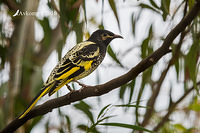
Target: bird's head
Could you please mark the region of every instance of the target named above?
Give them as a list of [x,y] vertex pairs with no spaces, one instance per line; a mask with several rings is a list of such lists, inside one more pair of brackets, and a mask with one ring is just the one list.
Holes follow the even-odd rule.
[[113,39],[118,38],[124,38],[122,36],[118,35],[115,34],[107,30],[98,30],[93,33],[92,34],[90,38],[89,37],[88,41],[98,42],[102,42],[107,46]]

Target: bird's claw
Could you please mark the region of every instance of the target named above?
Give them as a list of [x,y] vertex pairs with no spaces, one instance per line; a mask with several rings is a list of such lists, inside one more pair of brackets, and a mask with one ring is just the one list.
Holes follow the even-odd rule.
[[77,83],[81,86],[82,86],[79,90],[80,93],[84,88],[88,87],[92,87],[90,85],[86,85],[76,80],[73,81]]
[[66,86],[70,92],[74,91],[67,83]]

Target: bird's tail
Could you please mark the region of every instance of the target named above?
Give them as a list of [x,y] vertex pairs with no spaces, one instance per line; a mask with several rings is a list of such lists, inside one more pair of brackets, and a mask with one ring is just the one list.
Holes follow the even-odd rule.
[[21,119],[26,116],[26,115],[32,108],[37,102],[41,97],[48,93],[49,87],[42,89],[34,98],[31,103],[26,109],[19,117],[18,119]]

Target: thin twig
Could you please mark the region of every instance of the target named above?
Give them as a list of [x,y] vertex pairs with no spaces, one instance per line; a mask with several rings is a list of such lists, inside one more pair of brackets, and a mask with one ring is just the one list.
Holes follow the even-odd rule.
[[[160,91],[161,87],[162,84],[170,68],[178,59],[180,52],[180,51],[183,41],[184,38],[189,31],[191,29],[182,31],[181,34],[180,39],[178,44],[175,49],[174,55],[173,56],[170,60],[167,67],[166,68],[162,73],[158,81],[154,84],[153,88],[154,91],[152,95],[147,104],[148,107],[152,107],[150,109],[146,110],[146,112],[144,116],[144,118],[141,124],[142,127],[143,125],[143,127],[147,125],[149,121],[150,117],[151,119],[152,114],[154,111],[154,107],[155,103]],[[184,9],[184,14],[183,18],[184,18],[186,14],[186,13]]]
[[[169,122],[169,117],[173,112],[175,108],[175,106],[176,108],[178,104],[185,99],[186,95],[187,97],[189,93],[190,94],[191,91],[194,90],[194,87],[193,87],[189,89],[183,94],[183,96],[178,99],[180,100],[177,100],[177,102],[171,104],[169,108],[168,107],[168,112],[167,113],[161,120],[153,130],[153,131],[157,132],[168,120]],[[198,82],[197,85],[200,85],[200,82]]]

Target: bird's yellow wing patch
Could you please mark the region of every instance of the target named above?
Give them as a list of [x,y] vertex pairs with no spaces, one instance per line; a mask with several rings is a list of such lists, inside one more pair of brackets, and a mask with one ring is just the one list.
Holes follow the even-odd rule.
[[77,65],[84,67],[85,70],[89,70],[87,69],[91,68],[93,60],[92,62],[92,60],[90,61],[82,61]]
[[67,72],[62,74],[62,75],[55,79],[57,80],[61,80],[67,78],[72,74],[80,69],[80,67],[74,67]]

